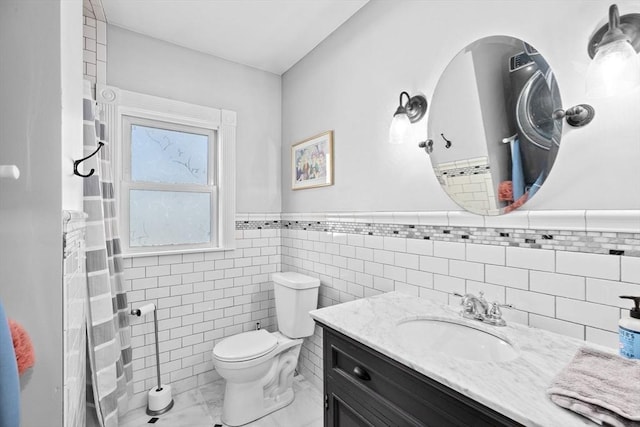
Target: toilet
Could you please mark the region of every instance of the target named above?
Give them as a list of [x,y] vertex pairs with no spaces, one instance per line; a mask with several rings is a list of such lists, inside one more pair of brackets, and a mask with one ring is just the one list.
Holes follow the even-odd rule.
[[256,330],[233,335],[222,340],[213,348],[213,363],[218,374],[226,380],[226,385],[221,422],[230,426],[239,426],[258,419],[291,403],[295,397],[292,387],[293,375],[304,338],[312,335],[314,331],[314,322],[308,313],[317,307],[319,279],[293,272],[273,273],[274,289],[278,332],[271,333],[265,330]]

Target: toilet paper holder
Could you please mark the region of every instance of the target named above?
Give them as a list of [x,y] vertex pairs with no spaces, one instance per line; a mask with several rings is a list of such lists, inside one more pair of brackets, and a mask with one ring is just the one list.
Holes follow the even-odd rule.
[[131,315],[142,317],[153,311],[154,317],[155,349],[156,356],[157,378],[157,387],[152,387],[148,394],[148,403],[146,413],[151,416],[161,415],[169,411],[174,406],[174,400],[172,399],[171,386],[161,384],[161,378],[159,352],[158,325],[157,312],[155,304],[149,303],[131,311]]

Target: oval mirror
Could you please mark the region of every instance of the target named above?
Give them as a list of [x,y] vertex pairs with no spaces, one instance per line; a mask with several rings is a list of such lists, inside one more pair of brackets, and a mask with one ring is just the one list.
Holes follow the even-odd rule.
[[552,113],[562,106],[559,90],[552,71],[545,59],[534,47],[519,39],[506,36],[492,36],[475,41],[460,51],[448,65],[437,83],[429,111],[427,147],[436,176],[444,189],[455,202],[470,212],[486,215],[499,215],[516,209],[532,198],[544,182],[554,163],[559,147],[562,129],[562,120],[552,120]]

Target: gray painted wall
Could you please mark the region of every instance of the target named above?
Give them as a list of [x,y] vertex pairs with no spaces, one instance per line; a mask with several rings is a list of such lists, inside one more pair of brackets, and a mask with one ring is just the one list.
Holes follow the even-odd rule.
[[[587,128],[565,129],[560,152],[553,170],[544,186],[525,209],[640,209],[640,168],[640,93],[606,100],[587,99],[584,82],[589,59],[585,48],[590,34],[605,22],[610,2],[602,0],[534,1],[495,0],[490,2],[473,0],[395,1],[372,0],[314,50],[283,75],[282,204],[284,212],[460,210],[439,187],[425,153],[414,145],[392,146],[387,143],[389,125],[401,91],[422,92],[430,99],[441,72],[459,50],[476,39],[491,35],[509,35],[528,41],[544,55],[556,73],[565,107],[587,102],[596,108],[596,118]],[[290,145],[328,129],[335,130],[335,186],[293,192],[290,189]],[[618,1],[621,13],[640,12],[637,0]],[[423,119],[417,126],[420,139],[425,139],[426,123]]]
[[238,113],[237,141],[237,189],[236,204],[237,212],[281,212],[280,176],[281,102],[281,81],[280,76],[204,54],[132,32],[118,27],[108,26],[107,84],[124,89],[212,107],[233,110]]
[[0,164],[17,164],[22,174],[18,181],[0,180],[0,297],[9,316],[24,326],[34,344],[36,363],[31,375],[22,377],[22,426],[63,426],[63,350],[62,227],[63,192],[66,208],[81,207],[81,184],[71,178],[72,167],[71,158],[81,152],[81,118],[76,113],[81,100],[76,98],[82,91],[81,68],[82,3],[78,0],[52,1],[0,0],[0,133]]

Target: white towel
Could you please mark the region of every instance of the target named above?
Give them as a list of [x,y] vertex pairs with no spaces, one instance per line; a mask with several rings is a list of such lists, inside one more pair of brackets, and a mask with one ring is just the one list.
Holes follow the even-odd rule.
[[627,359],[613,354],[587,348],[581,348],[570,363],[559,373],[547,391],[551,400],[558,405],[578,413],[599,424],[605,423],[618,427],[640,427],[640,360]]

